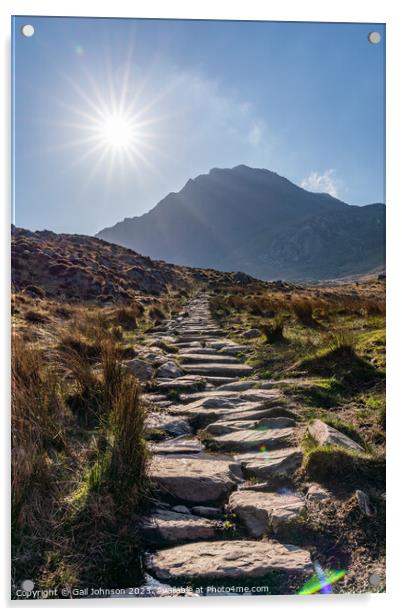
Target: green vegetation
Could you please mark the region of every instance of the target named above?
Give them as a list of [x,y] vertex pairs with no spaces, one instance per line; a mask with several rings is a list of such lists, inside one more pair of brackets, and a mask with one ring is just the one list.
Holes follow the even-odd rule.
[[43,588],[97,586],[118,587],[140,583],[142,577],[138,518],[148,487],[146,472],[147,456],[144,425],[145,411],[140,401],[138,382],[121,364],[125,349],[115,331],[128,315],[120,310],[85,308],[81,305],[73,306],[63,314],[49,302],[42,307],[53,326],[51,334],[25,327],[23,319],[15,326],[13,338],[12,373],[12,514],[13,578],[17,584],[22,579],[31,578]]

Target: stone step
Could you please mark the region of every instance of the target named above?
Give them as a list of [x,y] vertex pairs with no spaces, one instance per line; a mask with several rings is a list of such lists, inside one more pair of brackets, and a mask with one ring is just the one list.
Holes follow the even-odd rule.
[[156,385],[157,389],[162,392],[170,391],[185,392],[198,392],[205,389],[207,382],[205,378],[200,376],[194,375],[185,375],[174,379],[156,379]]
[[233,382],[233,377],[215,376],[204,376],[205,380],[211,385],[215,387],[219,386],[223,384],[228,384],[232,382]]
[[187,504],[211,504],[223,502],[227,497],[243,479],[240,464],[232,461],[213,459],[176,457],[172,456],[158,456],[152,458],[149,471],[149,477],[159,490],[167,498]]
[[238,377],[247,376],[252,373],[253,369],[252,367],[244,364],[237,364],[231,365],[220,363],[214,363],[210,364],[193,364],[186,368],[186,374],[194,374],[202,376],[217,376]]
[[209,436],[208,447],[222,451],[236,451],[257,452],[262,448],[266,449],[269,453],[274,449],[279,449],[285,447],[291,446],[295,444],[295,432],[293,428],[272,428],[274,429],[248,430],[240,430],[217,436]]
[[195,454],[200,453],[204,448],[203,444],[198,439],[179,436],[181,437],[170,439],[150,445],[150,449],[153,453],[163,455]]
[[223,347],[218,351],[221,353],[225,355],[235,356],[239,354],[240,353],[244,353],[251,352],[251,350],[249,346],[243,345],[234,345],[232,346]]
[[313,572],[313,566],[309,552],[293,545],[284,545],[277,542],[245,540],[198,542],[157,551],[148,557],[146,565],[155,577],[161,581],[184,580],[188,583],[207,582],[225,582],[249,580],[264,580],[274,572],[292,576],[297,575],[304,577],[310,576]]
[[300,449],[294,447],[269,451],[262,453],[252,453],[235,455],[234,459],[241,463],[245,476],[265,481],[274,479],[291,478],[300,467],[303,459],[303,455]]
[[162,509],[158,509],[144,518],[142,528],[143,535],[146,541],[150,543],[155,543],[174,544],[188,542],[217,539],[222,536],[223,528],[223,524],[213,520],[188,513],[180,513],[175,511]]
[[295,524],[305,512],[306,508],[304,499],[295,494],[282,494],[278,492],[261,492],[249,490],[233,492],[229,499],[228,506],[228,510],[236,515],[246,528],[251,537],[258,539],[266,535],[271,536],[272,534],[283,533],[290,527],[294,526]]
[[205,428],[205,433],[214,437],[246,430],[263,431],[261,430],[278,429],[292,427],[296,424],[293,419],[285,417],[267,418],[266,417],[256,420],[229,420],[226,418],[210,424]]
[[221,357],[215,354],[201,353],[179,353],[180,360],[183,365],[192,364],[200,364],[198,363],[207,364],[234,365],[240,365],[240,362],[236,358],[230,357]]

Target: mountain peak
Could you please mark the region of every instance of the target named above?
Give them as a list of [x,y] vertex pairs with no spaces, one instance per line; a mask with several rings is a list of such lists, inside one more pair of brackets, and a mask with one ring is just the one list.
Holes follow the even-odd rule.
[[169,194],[148,213],[100,232],[98,237],[120,244],[152,257],[182,265],[244,272],[263,279],[320,279],[367,272],[384,263],[384,205],[378,211],[368,207],[353,207],[327,194],[309,192],[273,171],[253,168],[242,164],[231,168],[212,168],[209,172],[189,180],[179,192]]

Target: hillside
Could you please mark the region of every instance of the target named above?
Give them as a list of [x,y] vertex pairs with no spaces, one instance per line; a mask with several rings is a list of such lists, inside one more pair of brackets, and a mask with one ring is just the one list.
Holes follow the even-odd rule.
[[223,273],[210,270],[192,269],[173,265],[160,261],[154,261],[131,250],[99,239],[83,235],[57,234],[47,230],[34,232],[12,226],[12,281],[15,292],[33,287],[33,293],[56,299],[65,299],[69,301],[120,302],[127,302],[141,295],[161,296],[171,288],[178,290],[188,288],[192,283],[204,281],[231,284],[252,279],[242,273]]
[[181,191],[169,194],[149,212],[141,216],[127,219],[99,232],[97,237],[134,249],[155,259],[163,259],[180,265],[242,271],[262,279],[315,280],[363,274],[385,266],[384,236],[385,230],[385,205],[373,204],[361,207],[349,205],[327,194],[309,192],[273,172],[241,165],[231,169],[213,169],[207,174],[188,181]]

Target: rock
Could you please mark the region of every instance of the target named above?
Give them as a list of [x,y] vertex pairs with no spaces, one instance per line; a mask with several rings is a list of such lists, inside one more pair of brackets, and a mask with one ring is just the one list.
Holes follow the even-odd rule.
[[186,364],[185,370],[187,374],[194,374],[204,376],[218,376],[235,377],[237,378],[249,375],[253,371],[252,367],[245,364],[208,363],[204,364],[198,363],[200,364]]
[[214,349],[219,350],[227,346],[233,345],[232,341],[225,339],[220,339],[222,340],[210,341],[208,342],[206,346]]
[[232,432],[211,438],[209,445],[213,444],[213,448],[226,451],[258,451],[262,446],[268,450],[294,445],[295,439],[294,429],[290,428],[284,428],[282,429],[243,430]]
[[320,420],[316,419],[311,422],[308,427],[308,431],[315,441],[320,445],[334,445],[357,451],[364,451],[362,447],[350,438],[331,426],[328,425]]
[[193,514],[198,516],[210,518],[220,518],[222,515],[222,511],[219,509],[214,507],[200,506],[196,506],[191,509]]
[[237,483],[242,481],[242,475],[240,465],[232,461],[198,458],[190,458],[171,456],[154,456],[151,462],[149,476],[161,492],[177,501],[193,504],[206,504],[220,502],[224,500],[230,492],[236,488]]
[[156,375],[158,378],[162,378],[175,379],[183,375],[185,373],[180,366],[175,362],[171,360],[163,364],[157,369]]
[[172,511],[176,511],[175,512],[184,514],[189,515],[191,514],[191,512],[189,508],[183,505],[178,505],[173,507],[172,506]]
[[252,477],[261,480],[266,480],[282,478],[290,478],[301,465],[303,457],[301,450],[297,448],[285,448],[287,449],[275,450],[264,453],[259,453],[243,454],[234,456],[235,460],[241,463],[243,469],[246,477]]
[[222,347],[219,352],[225,355],[234,356],[238,355],[240,353],[245,353],[250,351],[250,350],[249,346],[245,345],[234,345],[232,346]]
[[286,417],[268,418],[263,417],[263,418],[256,420],[240,420],[234,421],[220,420],[214,423],[208,425],[205,429],[206,433],[213,436],[219,436],[230,433],[245,430],[279,429],[294,426],[295,424],[294,420]]
[[313,502],[321,501],[329,499],[331,495],[325,488],[318,484],[312,484],[309,488],[306,495],[307,500]]
[[355,491],[355,496],[357,500],[359,508],[364,515],[371,517],[375,514],[375,510],[371,504],[368,495],[363,491],[359,489]]
[[236,381],[228,385],[219,386],[218,390],[221,391],[235,392],[242,391],[250,389],[254,387],[260,386],[260,382],[255,380],[243,380],[239,381]]
[[303,499],[294,494],[282,494],[275,492],[261,492],[249,490],[245,491],[235,492],[231,494],[228,505],[229,510],[236,514],[248,530],[249,534],[254,538],[260,538],[264,535],[273,531],[275,533],[283,530],[303,514],[305,510],[305,504]]
[[261,336],[262,334],[261,330],[260,330],[257,328],[253,328],[244,332],[242,335],[243,338],[250,339],[256,338]]
[[196,454],[201,452],[204,448],[201,442],[197,438],[180,437],[166,440],[153,445],[151,447],[152,452],[165,455],[170,454]]
[[182,364],[186,366],[186,370],[188,367],[188,365],[195,364],[213,364],[215,363],[229,365],[238,365],[238,360],[233,357],[224,357],[216,354],[204,353],[206,354],[196,353],[181,353],[180,356]]
[[173,390],[179,392],[196,392],[206,388],[206,381],[203,377],[192,375],[194,376],[184,375],[184,376],[174,379],[159,380],[157,384],[159,391],[171,391]]
[[177,543],[216,539],[222,532],[222,528],[218,523],[205,518],[192,515],[187,508],[181,507],[188,510],[181,512],[173,510],[157,510],[145,518],[143,522],[143,533],[146,539],[151,542],[156,542]]
[[230,541],[198,542],[158,551],[148,558],[147,565],[151,572],[160,580],[173,580],[182,579],[190,581],[225,581],[251,579],[263,579],[272,572],[278,572],[291,575],[298,574],[310,574],[313,570],[311,559],[307,551],[292,545],[285,545],[275,542],[267,542],[246,540],[242,541]]
[[124,361],[123,363],[129,370],[133,374],[140,380],[145,381],[149,380],[153,374],[153,366],[143,360],[136,358],[133,359]]

